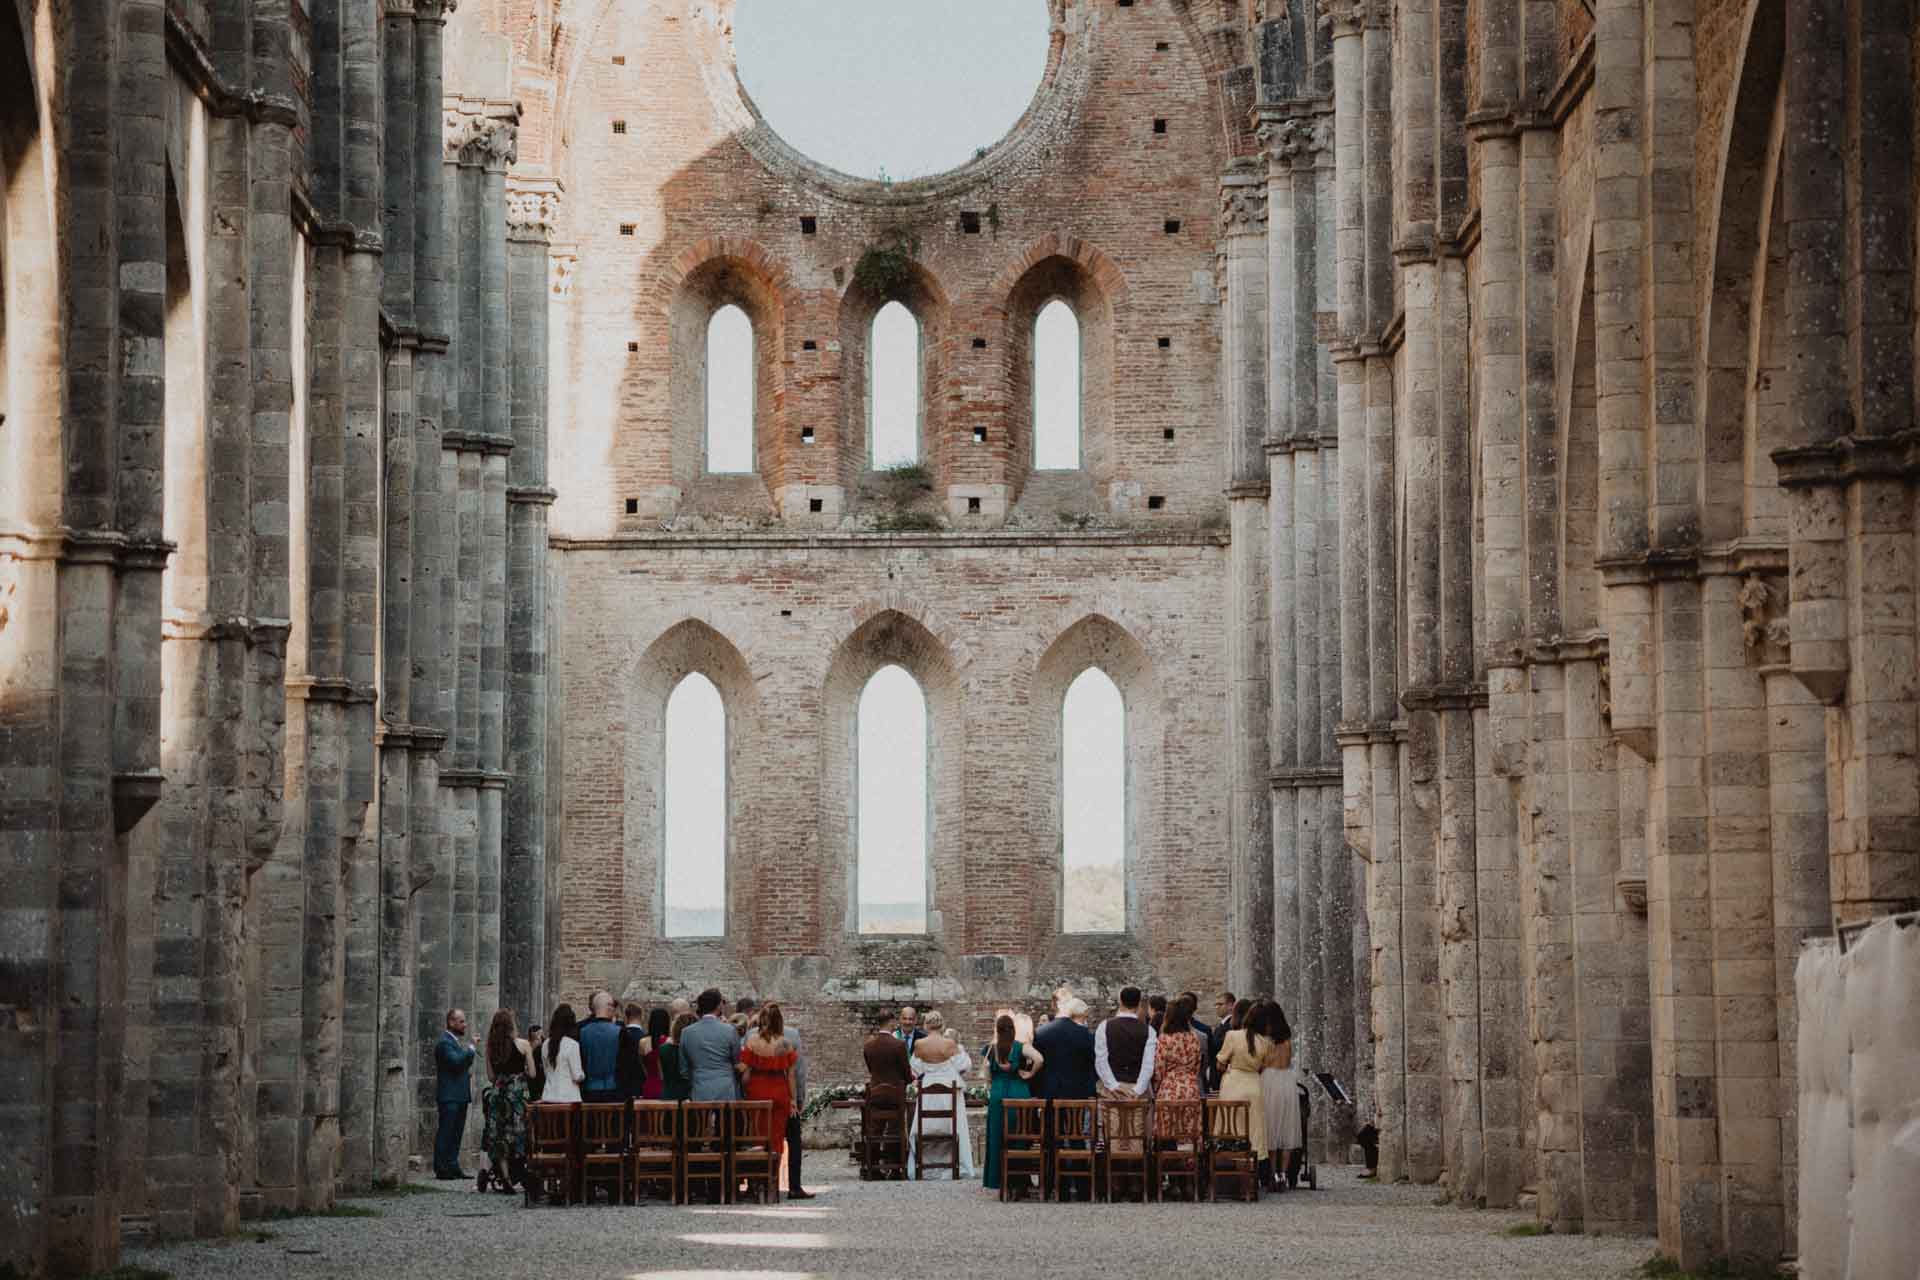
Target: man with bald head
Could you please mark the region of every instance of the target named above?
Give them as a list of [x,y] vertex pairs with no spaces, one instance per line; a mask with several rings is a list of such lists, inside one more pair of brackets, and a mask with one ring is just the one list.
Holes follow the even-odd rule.
[[916,1007],[906,1006],[900,1010],[894,1035],[901,1041],[910,1058],[915,1044],[928,1033],[920,1027]]
[[613,1017],[615,1010],[612,992],[600,989],[590,996],[590,1018],[580,1024],[578,1037],[584,1080],[581,1087],[582,1100],[588,1103],[620,1102],[622,1098],[618,1078],[618,1064],[621,1029]]

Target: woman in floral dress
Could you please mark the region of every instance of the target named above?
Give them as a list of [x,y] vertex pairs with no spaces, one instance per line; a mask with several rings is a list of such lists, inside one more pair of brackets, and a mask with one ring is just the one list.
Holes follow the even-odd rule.
[[497,1010],[490,1025],[487,1043],[487,1059],[491,1081],[483,1093],[484,1132],[482,1145],[488,1161],[478,1174],[478,1190],[485,1191],[490,1186],[508,1193],[523,1179],[527,1149],[526,1113],[530,1080],[534,1074],[533,1051],[528,1042],[518,1036],[516,1022],[510,1009]]
[[[1176,1001],[1169,1007],[1157,1045],[1153,1086],[1156,1102],[1196,1102],[1202,1100],[1201,1073],[1206,1058],[1201,1038],[1192,1026],[1193,1006],[1183,999]],[[1156,1119],[1156,1137],[1171,1138],[1176,1133],[1169,1123],[1170,1116]]]

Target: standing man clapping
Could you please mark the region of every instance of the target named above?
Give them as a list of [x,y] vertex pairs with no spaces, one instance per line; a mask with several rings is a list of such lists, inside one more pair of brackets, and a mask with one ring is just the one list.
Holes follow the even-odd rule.
[[436,1098],[438,1120],[434,1155],[435,1175],[438,1180],[462,1180],[464,1176],[459,1165],[460,1149],[471,1099],[470,1071],[478,1056],[478,1045],[466,1038],[468,1026],[465,1011],[455,1007],[447,1012],[442,1036],[437,1040],[435,1053],[437,1073]]

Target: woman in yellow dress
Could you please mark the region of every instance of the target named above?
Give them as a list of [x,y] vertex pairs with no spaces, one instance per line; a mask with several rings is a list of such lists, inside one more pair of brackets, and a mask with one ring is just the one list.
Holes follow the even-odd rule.
[[1226,1035],[1216,1061],[1221,1070],[1220,1097],[1225,1100],[1244,1100],[1249,1104],[1251,1141],[1256,1159],[1264,1163],[1268,1157],[1268,1138],[1262,1102],[1261,1073],[1265,1058],[1272,1046],[1271,1041],[1256,1029],[1232,1029]]

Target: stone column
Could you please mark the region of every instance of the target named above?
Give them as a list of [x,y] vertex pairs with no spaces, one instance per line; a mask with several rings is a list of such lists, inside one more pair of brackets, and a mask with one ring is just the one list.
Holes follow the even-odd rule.
[[1230,518],[1228,647],[1230,772],[1229,828],[1233,931],[1230,942],[1229,979],[1237,989],[1272,989],[1273,890],[1268,771],[1268,724],[1267,485],[1264,449],[1267,427],[1267,292],[1266,204],[1264,175],[1248,165],[1223,176],[1221,229],[1224,263],[1223,403],[1229,465],[1227,492]]
[[546,914],[547,605],[548,513],[554,497],[547,471],[549,241],[558,213],[558,184],[515,181],[508,190],[508,290],[513,451],[508,460],[505,770],[508,776],[502,854],[500,1000],[524,1024],[542,1018],[548,1005],[544,976],[547,952]]

